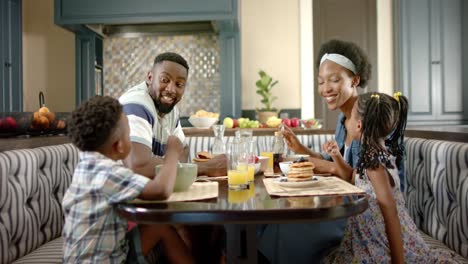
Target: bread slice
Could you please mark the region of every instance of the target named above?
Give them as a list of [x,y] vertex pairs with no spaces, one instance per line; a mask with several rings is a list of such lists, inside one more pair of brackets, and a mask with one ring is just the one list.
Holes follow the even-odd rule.
[[209,159],[213,158],[213,155],[211,153],[204,151],[200,151],[202,152],[197,152],[197,158],[200,159]]
[[191,159],[195,162],[206,162],[210,160],[211,159],[206,159],[196,158]]

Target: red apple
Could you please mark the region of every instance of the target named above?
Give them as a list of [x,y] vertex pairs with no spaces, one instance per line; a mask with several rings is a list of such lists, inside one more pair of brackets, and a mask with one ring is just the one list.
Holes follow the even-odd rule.
[[1,130],[9,132],[15,131],[17,128],[17,124],[16,120],[12,117],[9,116],[2,119],[0,119],[0,130]]
[[239,126],[238,124],[238,120],[233,118],[233,128],[235,128]]
[[291,120],[287,118],[283,118],[282,121],[283,124],[289,127],[292,127]]
[[300,122],[298,118],[292,118],[291,120],[290,118],[291,127],[298,127],[300,126]]
[[258,156],[255,156],[255,163],[258,163],[259,161],[259,160]]

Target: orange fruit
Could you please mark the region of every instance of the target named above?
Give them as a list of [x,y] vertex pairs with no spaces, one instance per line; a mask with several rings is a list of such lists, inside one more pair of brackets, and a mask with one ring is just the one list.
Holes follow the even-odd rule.
[[44,106],[40,108],[38,112],[43,113],[47,113],[51,111],[46,107]]

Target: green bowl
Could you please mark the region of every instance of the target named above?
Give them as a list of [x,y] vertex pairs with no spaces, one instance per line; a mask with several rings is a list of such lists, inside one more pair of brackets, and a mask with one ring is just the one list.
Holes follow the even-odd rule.
[[[188,190],[189,188],[193,183],[196,179],[197,175],[197,166],[196,164],[188,163],[181,163],[177,165],[177,173],[176,180],[175,182],[173,191],[176,192],[180,192]],[[163,165],[161,164],[157,165],[155,169],[157,174],[162,167]]]

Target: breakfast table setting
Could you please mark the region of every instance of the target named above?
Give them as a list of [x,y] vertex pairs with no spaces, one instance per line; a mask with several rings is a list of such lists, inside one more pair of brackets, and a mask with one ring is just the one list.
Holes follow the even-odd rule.
[[258,224],[282,223],[317,222],[350,217],[364,212],[369,205],[364,191],[334,176],[314,176],[312,184],[302,184],[290,186],[281,183],[282,175],[270,176],[265,176],[263,171],[258,171],[255,175],[253,181],[248,184],[245,189],[238,190],[230,189],[227,176],[216,177],[196,176],[186,189],[175,191],[167,200],[151,201],[135,200],[117,204],[116,208],[119,214],[126,219],[141,224],[207,224],[224,225],[227,233],[227,255],[229,263],[256,263],[257,259],[256,245],[257,241],[256,232]]

